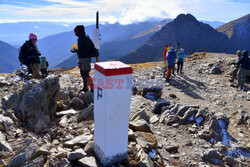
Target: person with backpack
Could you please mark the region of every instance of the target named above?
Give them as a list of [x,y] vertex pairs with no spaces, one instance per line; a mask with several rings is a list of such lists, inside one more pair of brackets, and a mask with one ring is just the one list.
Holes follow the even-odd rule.
[[81,76],[83,80],[83,88],[81,91],[87,92],[89,90],[88,88],[88,84],[92,85],[91,86],[91,92],[93,92],[93,81],[89,74],[89,73],[91,69],[91,57],[95,57],[99,56],[98,50],[95,47],[91,39],[86,35],[84,26],[82,25],[77,25],[74,30],[75,35],[79,38],[78,39],[77,49],[72,48],[71,52],[76,53],[77,53],[78,59],[79,59],[78,64],[78,68],[79,66]]
[[32,73],[32,78],[41,79],[42,77],[40,74],[40,62],[39,57],[41,54],[38,49],[36,44],[37,40],[37,36],[35,34],[31,33],[29,35],[29,40],[24,43],[21,48],[19,52],[19,59],[21,63],[21,64],[25,64],[28,68],[29,73]]
[[239,67],[238,73],[237,74],[238,86],[240,86],[240,89],[243,90],[245,82],[247,71],[250,70],[250,58],[248,56],[248,51],[246,50],[245,49],[242,53],[241,57],[238,60],[236,64],[237,64],[237,67]]
[[171,42],[168,46],[167,44],[166,47],[165,46],[163,54],[164,60],[164,66],[163,73],[163,77],[165,77],[167,69],[167,61],[166,56],[168,52],[169,52],[171,47],[172,47],[172,46]]
[[49,65],[47,60],[46,62],[46,57],[45,56],[41,56],[40,59],[40,68],[42,75],[43,78],[46,78],[48,76],[48,72],[47,69]]
[[[232,75],[230,79],[228,80],[233,83],[234,81],[234,79],[235,81],[237,77],[237,73],[239,69],[236,65],[237,61],[235,62],[231,63],[236,66],[235,67],[232,73]],[[236,54],[238,58],[237,60],[241,57],[241,52],[239,49],[236,53]]]
[[170,82],[170,74],[173,69],[175,63],[176,57],[176,52],[174,48],[172,46],[171,49],[167,54],[166,56],[167,62],[167,69],[168,67],[166,74],[166,82]]
[[[163,70],[163,74],[165,78],[166,75],[167,68],[168,64],[167,66],[167,61],[166,57],[168,52],[170,51],[172,47],[172,43],[169,43],[169,45],[166,45],[166,46],[163,53],[164,61],[164,66],[165,66]],[[175,51],[176,55],[180,47],[180,43],[178,43],[178,46],[176,50]],[[174,63],[172,71],[172,74],[175,75],[174,73],[175,67],[175,63]]]
[[177,74],[180,72],[182,75],[182,71],[184,62],[184,58],[187,57],[184,53],[184,49],[182,48],[181,48],[178,53],[177,60],[177,67],[178,65],[177,70]]

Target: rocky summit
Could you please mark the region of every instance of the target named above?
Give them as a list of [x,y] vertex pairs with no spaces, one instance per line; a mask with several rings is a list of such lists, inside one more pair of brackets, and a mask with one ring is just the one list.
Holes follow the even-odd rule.
[[[155,62],[131,65],[133,69],[133,81],[130,111],[130,117],[128,133],[128,159],[113,166],[120,167],[128,166],[150,167],[181,166],[205,167],[214,166],[248,166],[250,162],[250,143],[249,139],[250,133],[250,91],[249,76],[244,90],[238,89],[235,83],[229,82],[229,78],[234,67],[232,63],[237,59],[235,55],[211,53],[194,53],[184,64],[184,73],[172,75],[170,83],[166,83],[163,74],[163,62]],[[5,74],[0,77],[1,111],[0,109],[0,166],[14,167],[21,166],[44,166],[48,167],[53,166],[72,167],[85,166],[90,167],[101,166],[94,152],[94,112],[93,93],[79,91],[82,87],[82,81],[77,68],[70,71],[56,71],[50,72],[48,78],[41,80],[26,80],[13,74]]]

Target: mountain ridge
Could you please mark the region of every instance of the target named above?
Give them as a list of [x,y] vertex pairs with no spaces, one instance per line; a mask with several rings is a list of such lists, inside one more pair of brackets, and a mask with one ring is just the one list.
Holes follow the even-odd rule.
[[138,63],[154,61],[159,61],[163,59],[163,55],[162,55],[165,45],[171,43],[176,47],[178,42],[181,42],[181,47],[186,48],[185,54],[191,53],[199,51],[208,52],[225,52],[225,53],[229,52],[230,46],[228,39],[226,35],[215,30],[210,25],[199,22],[193,15],[189,14],[180,14],[171,22],[166,25],[158,32],[151,36],[149,40],[143,45],[139,48],[124,56],[118,60],[128,63]]

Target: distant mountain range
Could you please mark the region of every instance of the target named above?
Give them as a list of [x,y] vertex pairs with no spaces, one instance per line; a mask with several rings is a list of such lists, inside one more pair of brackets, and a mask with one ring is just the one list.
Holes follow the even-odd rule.
[[207,24],[208,24],[215,29],[220,26],[224,25],[225,23],[226,22],[214,21],[210,21],[200,20],[200,22]]
[[163,59],[163,51],[166,44],[172,43],[176,48],[179,41],[182,47],[187,51],[184,53],[192,53],[197,51],[210,52],[229,52],[230,44],[227,36],[224,34],[217,31],[207,24],[202,23],[198,21],[195,17],[190,14],[184,15],[186,14],[181,14],[175,19],[171,22],[167,24],[158,32],[151,36],[147,42],[137,49],[119,59],[120,60],[126,63],[137,63],[154,61],[158,61]]
[[248,14],[236,20],[232,21],[217,28],[217,31],[221,32],[227,35],[230,40],[232,47],[233,51],[235,52],[238,50],[242,50],[246,49],[250,51],[250,14]]
[[[143,22],[135,24],[126,25],[122,25],[118,23],[110,25],[111,24],[104,25],[100,25],[101,41],[100,59],[102,60],[115,59],[124,55],[135,49],[145,42],[148,38],[150,36],[156,31],[157,31],[168,22],[172,21],[167,19],[162,22]],[[70,58],[73,54],[70,52],[72,43],[76,43],[77,39],[74,34],[73,31],[69,31],[44,38],[38,41],[38,46],[42,54],[46,56],[52,68],[59,65],[57,64],[64,66],[62,61],[70,61],[75,58]],[[87,34],[92,38],[92,32],[95,26],[87,26],[85,29]],[[75,62],[72,62],[72,65],[76,65]]]
[[[117,59],[126,54],[136,49],[146,42],[148,38],[153,34],[151,33],[144,36],[141,36],[137,38],[127,39],[128,40],[115,41],[107,42],[101,45],[99,60],[100,61],[113,60]],[[76,54],[73,55],[67,58],[55,66],[58,67],[65,67],[76,66],[77,64],[78,59]],[[94,61],[95,61],[95,59],[91,59]]]
[[13,70],[18,68],[19,64],[18,57],[18,52],[17,48],[14,47],[2,41],[0,41],[0,73],[9,73],[13,71]]
[[24,41],[28,39],[28,36],[30,32],[35,33],[38,37],[38,39],[41,39],[47,36],[56,34],[72,30],[77,23],[73,23],[53,22],[18,22],[16,23],[0,23],[0,40],[4,41],[12,45],[18,46],[20,47]]
[[[166,19],[162,21],[149,21],[126,25],[122,25],[118,23],[100,25],[101,41],[100,57],[99,58],[100,61],[115,60],[119,60],[128,63],[136,63],[162,60],[162,53],[165,46],[170,42],[177,46],[177,43],[180,42],[186,53],[192,53],[197,51],[208,52],[216,52],[235,53],[236,50],[241,49],[246,49],[250,50],[250,20],[249,22],[250,14],[238,19],[223,25],[223,22],[211,21],[199,21],[193,16],[189,14],[186,15],[182,14],[175,19]],[[60,67],[77,66],[77,56],[70,52],[72,44],[78,42],[73,32],[75,25],[60,25],[49,23],[36,23],[30,22],[28,23],[22,23],[23,29],[16,28],[16,32],[12,29],[19,23],[8,23],[0,24],[0,31],[3,32],[7,31],[8,33],[0,33],[0,39],[8,39],[8,41],[13,40],[11,43],[15,43],[14,38],[19,39],[20,35],[26,38],[30,31],[36,33],[34,30],[38,29],[38,47],[42,54],[47,57],[51,67]],[[20,45],[11,46],[1,41],[0,44],[0,56],[2,65],[0,69],[0,72],[11,72],[19,66],[18,55],[18,51],[16,47],[20,47],[24,40],[23,40]],[[92,38],[92,32],[96,25],[85,26],[86,33]],[[49,33],[54,34],[41,39],[42,35],[46,29]],[[65,31],[63,33],[55,34],[61,31]],[[6,58],[6,54],[8,58],[7,62]],[[9,59],[10,54],[12,57]],[[8,31],[8,25],[10,26]]]

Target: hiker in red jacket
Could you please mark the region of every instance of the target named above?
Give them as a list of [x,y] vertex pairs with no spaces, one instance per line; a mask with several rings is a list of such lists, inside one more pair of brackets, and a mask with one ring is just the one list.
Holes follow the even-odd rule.
[[168,52],[169,52],[171,47],[172,47],[172,46],[171,42],[168,46],[167,44],[166,47],[165,46],[163,54],[164,60],[164,66],[163,73],[163,77],[165,77],[167,69],[167,61],[166,56]]

